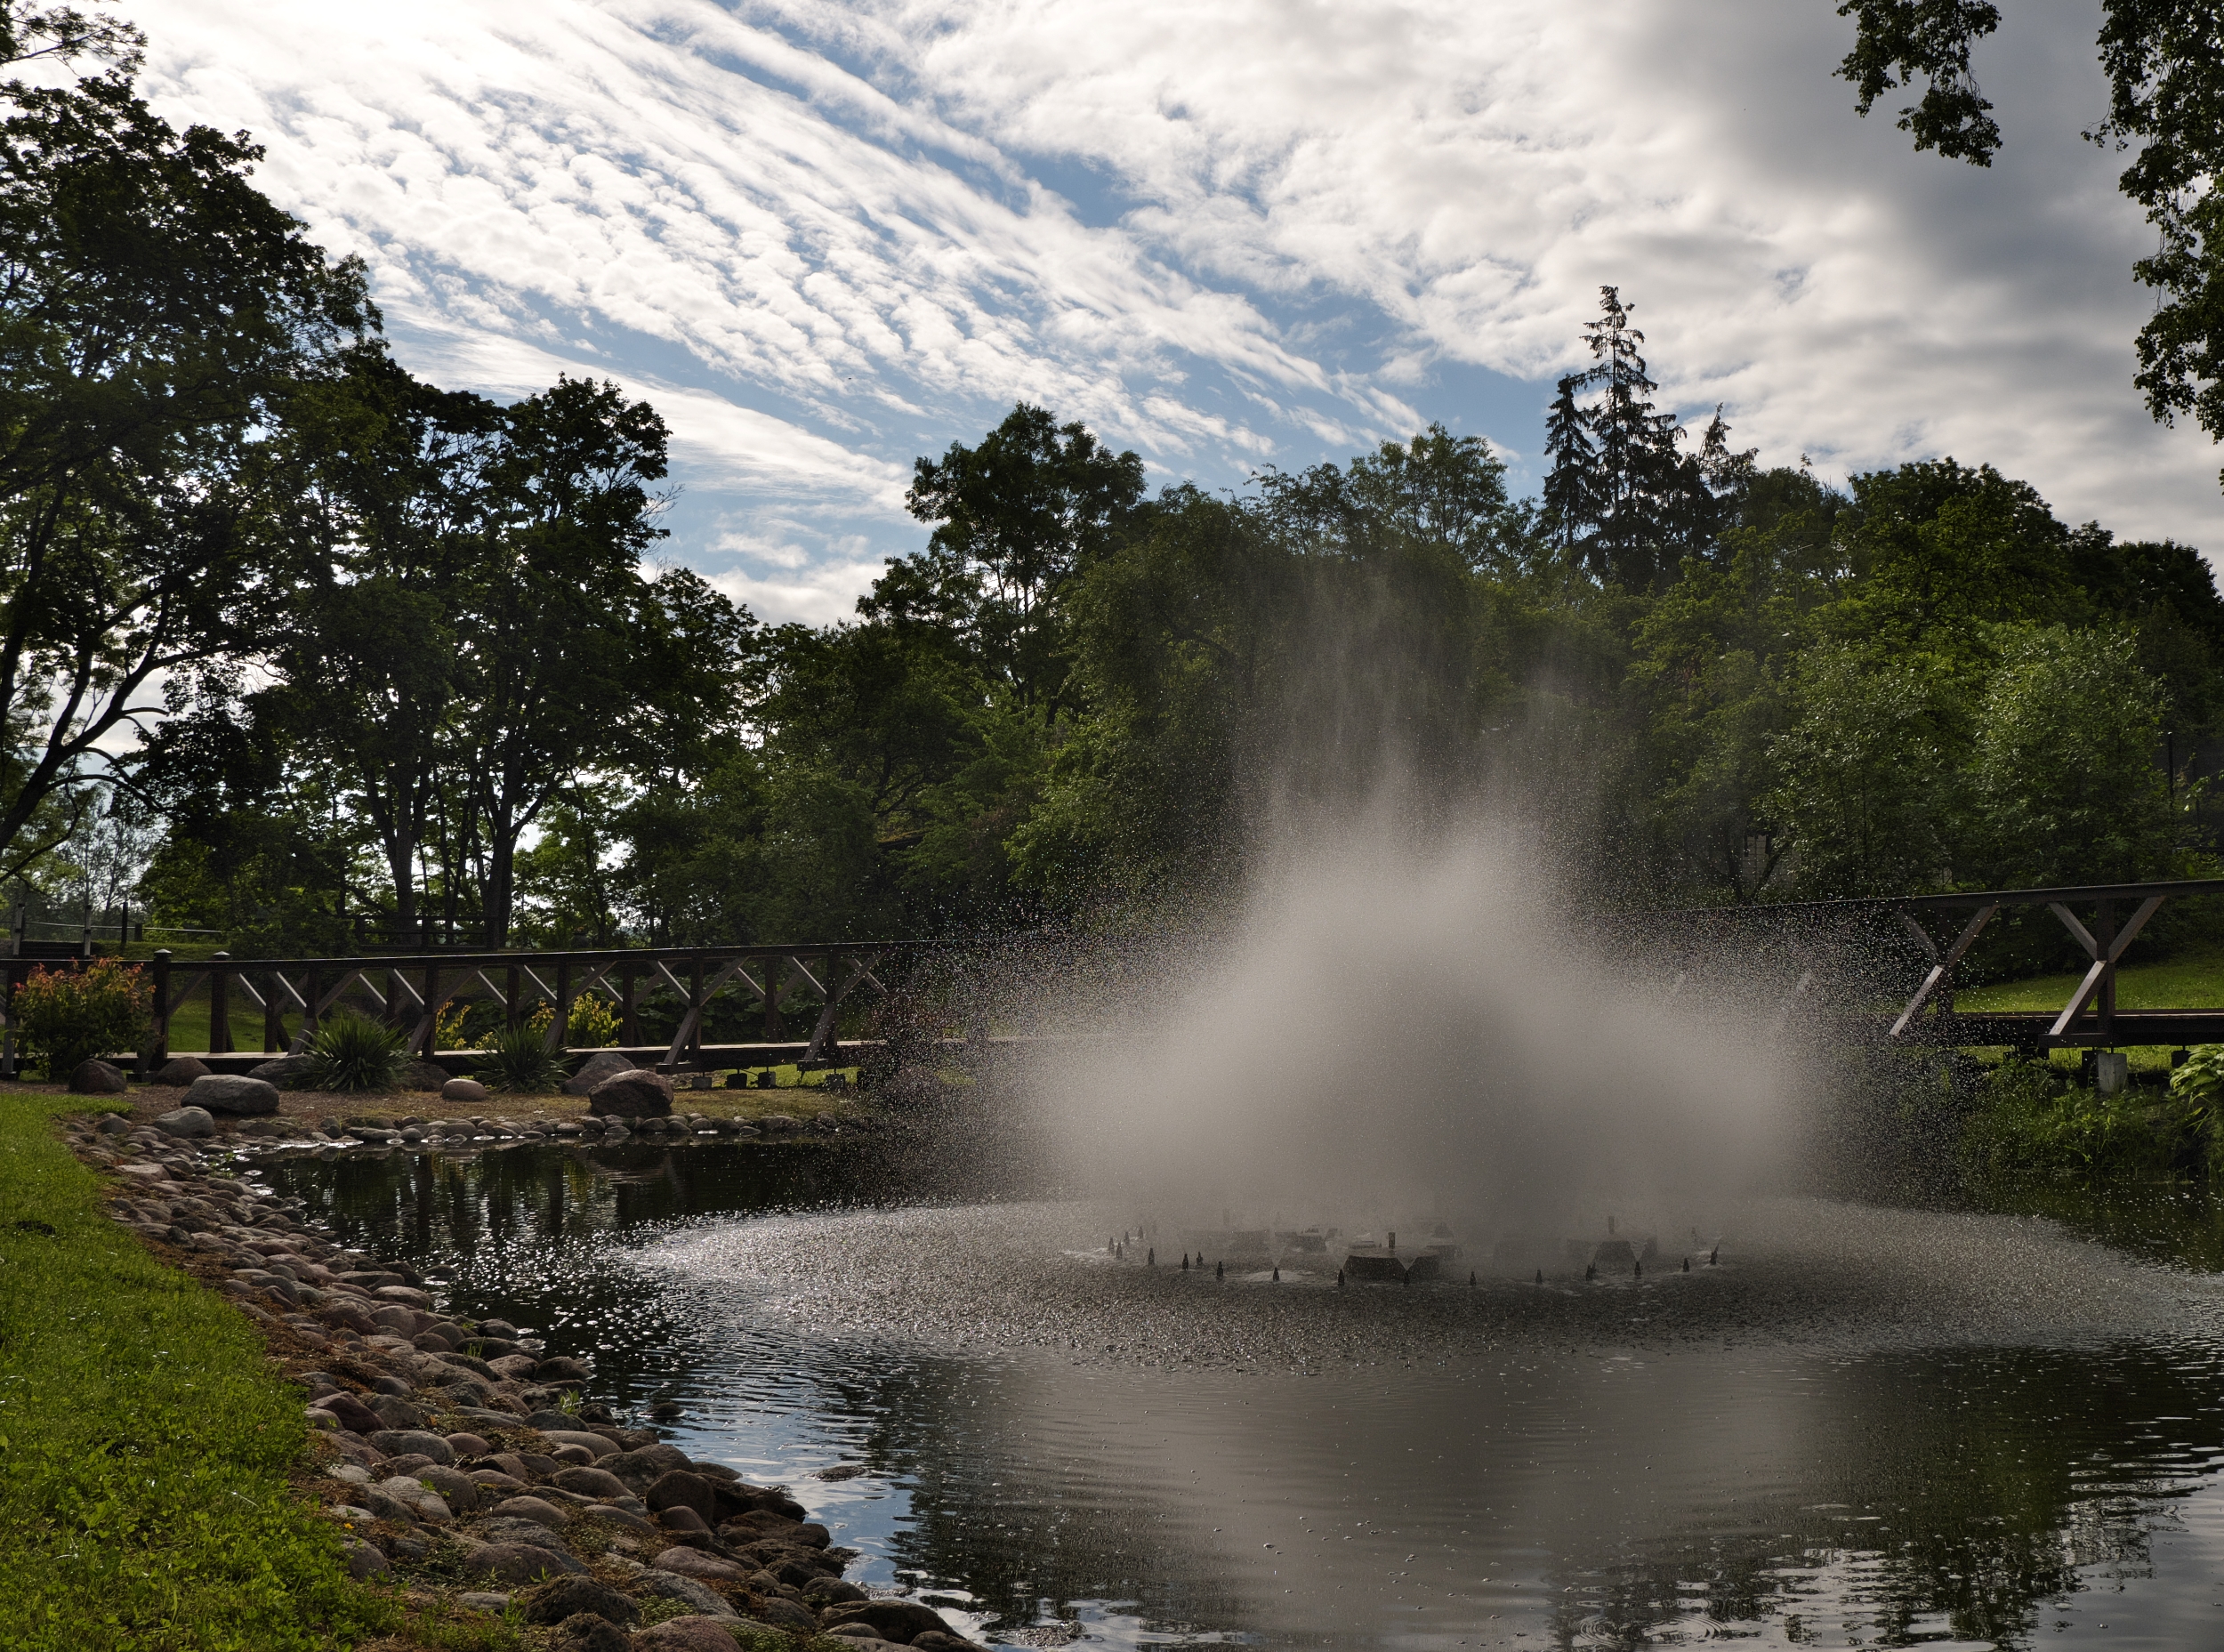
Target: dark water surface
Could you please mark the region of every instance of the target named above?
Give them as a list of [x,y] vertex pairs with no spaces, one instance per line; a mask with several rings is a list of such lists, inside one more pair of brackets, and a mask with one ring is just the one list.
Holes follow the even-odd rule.
[[781,1481],[866,1557],[865,1581],[908,1584],[1008,1644],[1231,1640],[1266,1645],[1630,1647],[1731,1638],[1766,1646],[2224,1646],[2224,1354],[2218,1339],[2224,1226],[2206,1200],[2180,1193],[1956,1214],[1789,1202],[1741,1212],[1720,1268],[1586,1286],[1579,1278],[1338,1290],[1321,1276],[1213,1279],[1107,1259],[1108,1213],[1068,1203],[995,1201],[863,1148],[830,1144],[583,1149],[541,1144],[472,1156],[267,1159],[264,1172],[353,1242],[440,1277],[456,1311],[504,1316],[596,1362],[594,1397],[624,1406],[678,1397],[682,1448]]

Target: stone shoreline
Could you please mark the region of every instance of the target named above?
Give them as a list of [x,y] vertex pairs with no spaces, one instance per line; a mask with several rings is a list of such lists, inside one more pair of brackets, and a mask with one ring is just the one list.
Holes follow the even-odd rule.
[[[397,1588],[414,1607],[517,1616],[553,1628],[542,1643],[562,1652],[762,1652],[826,1636],[828,1652],[869,1652],[891,1644],[948,1652],[970,1647],[931,1608],[897,1596],[874,1598],[841,1575],[858,1553],[840,1547],[781,1487],[749,1485],[725,1465],[695,1459],[584,1397],[592,1373],[502,1322],[445,1317],[420,1277],[333,1244],[301,1219],[299,1202],[277,1200],[234,1177],[193,1138],[109,1115],[65,1122],[73,1150],[115,1178],[109,1210],[163,1260],[226,1293],[259,1328],[285,1375],[302,1385],[311,1436],[296,1483],[339,1527],[351,1571],[374,1586]],[[577,1120],[488,1119],[457,1147],[572,1138]],[[325,1137],[315,1151],[423,1149],[452,1139],[402,1130],[389,1142]],[[654,1136],[733,1139],[682,1116]]]

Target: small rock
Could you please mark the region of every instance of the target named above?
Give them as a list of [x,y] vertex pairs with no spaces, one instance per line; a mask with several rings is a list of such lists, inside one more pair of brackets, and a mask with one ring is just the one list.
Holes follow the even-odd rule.
[[736,1615],[730,1603],[706,1584],[673,1572],[638,1567],[639,1576],[637,1585],[645,1598],[672,1600],[690,1608],[695,1614],[731,1620]]
[[475,1511],[480,1505],[481,1496],[478,1487],[468,1474],[453,1467],[436,1463],[412,1471],[412,1477],[437,1491],[454,1511],[467,1513]]
[[646,1535],[654,1534],[657,1528],[649,1521],[628,1510],[608,1505],[595,1505],[584,1511],[586,1518],[626,1531]]
[[485,1592],[471,1592],[460,1594],[457,1598],[458,1604],[468,1609],[500,1616],[507,1612],[512,1595],[505,1593]]
[[489,1442],[480,1436],[467,1432],[456,1432],[446,1437],[457,1459],[483,1457],[491,1455],[492,1447]]
[[616,1454],[618,1448],[615,1443],[600,1434],[572,1430],[550,1430],[543,1428],[544,1437],[557,1446],[576,1446],[587,1451],[592,1458],[598,1459]]
[[755,1609],[761,1620],[776,1627],[793,1630],[808,1634],[815,1632],[818,1625],[818,1619],[808,1608],[778,1595],[768,1595]]
[[865,1590],[858,1585],[840,1578],[820,1577],[803,1586],[802,1592],[806,1602],[821,1609],[830,1606],[866,1601],[870,1598]]
[[931,1608],[909,1600],[879,1600],[832,1607],[825,1616],[829,1630],[846,1624],[861,1623],[873,1629],[884,1639],[907,1644],[918,1634],[932,1631],[950,1633],[950,1625]]
[[672,1109],[673,1087],[670,1080],[663,1075],[634,1068],[602,1080],[589,1093],[589,1111],[597,1116],[633,1119],[669,1116]]
[[567,1576],[533,1586],[515,1598],[526,1623],[543,1625],[558,1624],[580,1613],[592,1613],[614,1624],[625,1624],[638,1620],[639,1610],[628,1598],[587,1577]]
[[733,1619],[700,1616],[686,1616],[665,1620],[635,1636],[632,1644],[637,1652],[734,1652],[736,1642],[725,1625]]
[[386,1556],[368,1542],[356,1538],[342,1539],[342,1546],[351,1576],[359,1581],[383,1576],[391,1570],[391,1565]]
[[700,1580],[737,1581],[748,1575],[743,1567],[716,1556],[689,1547],[675,1546],[657,1555],[651,1565],[655,1568]]
[[186,1087],[200,1077],[207,1076],[210,1070],[205,1063],[193,1057],[180,1056],[173,1058],[156,1072],[149,1082],[164,1086]]
[[630,1652],[633,1643],[625,1632],[599,1614],[581,1613],[561,1622],[550,1643],[552,1652]]
[[604,1081],[623,1073],[637,1070],[633,1062],[626,1057],[609,1052],[602,1052],[589,1057],[572,1077],[566,1081],[562,1087],[565,1092],[573,1095],[589,1095]]
[[[495,1505],[490,1512],[495,1517],[531,1520],[544,1527],[552,1532],[560,1532],[565,1522],[565,1514],[554,1505],[543,1499],[528,1495],[512,1496]],[[600,1509],[589,1512],[600,1513]]]
[[280,1099],[278,1086],[265,1078],[210,1073],[193,1081],[184,1098],[185,1106],[203,1108],[211,1112],[236,1116],[264,1116],[277,1112]]
[[128,1119],[117,1114],[103,1114],[94,1122],[93,1128],[99,1134],[111,1136],[127,1132],[132,1127]]
[[536,1366],[535,1374],[537,1381],[543,1383],[572,1382],[583,1383],[590,1380],[590,1374],[586,1366],[578,1360],[566,1357],[555,1357],[542,1361]]
[[82,1094],[122,1094],[128,1089],[128,1080],[122,1069],[108,1062],[95,1059],[84,1061],[71,1073],[67,1087],[69,1092]]
[[329,1412],[345,1428],[367,1438],[389,1426],[376,1412],[351,1392],[341,1391],[322,1396],[318,1402],[320,1407]]
[[609,1498],[631,1495],[625,1486],[614,1476],[600,1469],[581,1464],[560,1466],[547,1479],[560,1489],[594,1498]]
[[463,1076],[447,1078],[440,1087],[440,1095],[443,1101],[458,1102],[471,1102],[483,1100],[488,1093],[486,1087],[477,1080]]
[[646,1490],[642,1498],[651,1511],[662,1511],[679,1506],[688,1507],[706,1523],[715,1518],[717,1504],[716,1494],[710,1480],[694,1472],[675,1470],[662,1474]]
[[562,1575],[584,1575],[588,1570],[582,1562],[567,1553],[552,1549],[511,1542],[478,1543],[466,1550],[463,1568],[474,1576],[489,1575],[501,1582],[520,1585]]
[[198,1138],[211,1136],[215,1129],[214,1119],[209,1111],[198,1106],[186,1106],[160,1114],[155,1121],[156,1127],[168,1134],[183,1138]]
[[398,1457],[407,1455],[423,1455],[435,1463],[445,1465],[453,1463],[453,1450],[443,1438],[424,1430],[381,1430],[368,1438],[371,1445],[390,1457]]

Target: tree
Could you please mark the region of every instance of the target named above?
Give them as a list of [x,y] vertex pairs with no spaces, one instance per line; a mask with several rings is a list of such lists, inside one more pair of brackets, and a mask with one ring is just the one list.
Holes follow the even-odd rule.
[[106,769],[115,733],[163,712],[155,687],[262,645],[292,592],[292,563],[258,534],[254,456],[286,390],[376,325],[358,263],[334,265],[247,179],[258,149],[202,126],[175,132],[133,92],[139,37],[121,24],[11,4],[0,9],[0,50],[10,59],[107,53],[109,69],[63,86],[0,85],[11,112],[0,125],[0,876],[33,863],[67,834],[71,797]]
[[1591,437],[1591,414],[1576,399],[1585,375],[1566,375],[1557,382],[1555,397],[1548,411],[1543,447],[1551,463],[1542,489],[1545,528],[1553,544],[1572,560],[1587,530],[1594,527],[1603,513],[1597,447]]
[[866,617],[939,625],[961,639],[989,673],[1013,685],[1025,703],[1056,706],[1066,671],[1057,600],[1068,581],[1118,539],[1142,502],[1143,463],[1133,452],[1110,453],[1078,422],[1060,426],[1049,410],[1022,402],[974,448],[954,443],[940,461],[919,458],[906,504],[915,517],[935,527],[924,554],[895,560],[858,608]]
[[[2118,181],[2122,193],[2145,208],[2161,246],[2132,266],[2135,277],[2163,296],[2137,337],[2138,384],[2155,416],[2165,423],[2189,412],[2213,438],[2224,439],[2224,205],[2216,183],[2224,165],[2224,34],[2212,0],[2104,0],[2097,49],[2112,89],[2108,116],[2084,136],[2119,151],[2138,148]],[[2001,12],[1985,0],[1843,0],[1837,10],[1857,19],[1857,42],[1838,71],[1857,88],[1857,108],[1864,117],[1885,91],[1927,82],[1919,103],[1902,111],[1898,125],[1914,135],[1916,147],[1985,167],[2004,140],[1970,69],[1972,44],[1998,28]]]
[[478,882],[488,945],[503,945],[510,926],[519,842],[580,771],[646,757],[652,707],[713,709],[739,663],[712,660],[692,669],[640,562],[662,531],[654,525],[661,503],[648,489],[665,473],[665,426],[651,407],[627,400],[615,385],[560,378],[554,387],[504,410],[498,452],[486,464],[487,510],[456,592],[453,757],[479,846]]
[[2002,665],[1986,686],[1979,717],[1973,776],[1979,887],[2035,887],[2134,881],[2170,874],[2185,826],[2183,812],[2156,758],[2165,715],[2162,686],[2138,665],[2133,638],[2115,628],[2078,631],[2059,626],[2018,628],[1999,637]]
[[1532,512],[1511,502],[1504,485],[1504,463],[1480,436],[1454,437],[1439,423],[1404,442],[1384,441],[1374,452],[1356,456],[1345,467],[1321,463],[1294,476],[1269,468],[1258,476],[1263,506],[1317,547],[1345,546],[1393,536],[1446,550],[1470,569],[1503,578],[1519,574],[1529,562],[1535,528]]

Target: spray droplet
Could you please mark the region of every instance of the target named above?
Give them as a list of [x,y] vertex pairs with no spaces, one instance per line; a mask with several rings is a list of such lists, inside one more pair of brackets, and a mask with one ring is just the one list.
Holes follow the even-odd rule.
[[1147,1266],[1155,1268],[1155,1247],[1151,1247],[1147,1252]]
[[1471,1288],[1476,1287],[1479,1282],[1477,1274],[1471,1270],[1471,1273],[1470,1283]]
[[1343,1269],[1340,1267],[1337,1272],[1336,1280],[1337,1287],[1342,1288],[1345,1284],[1345,1277]]
[[1216,1279],[1224,1278],[1224,1261],[1216,1262],[1215,1270]]
[[1540,1285],[1543,1283],[1543,1275],[1540,1268],[1535,1273],[1535,1283]]
[[1181,1270],[1186,1271],[1189,1269],[1189,1260],[1188,1253],[1184,1253],[1181,1258],[1180,1264]]
[[1690,1271],[1690,1261],[1688,1255],[1682,1260],[1682,1271],[1687,1274]]
[[1708,1261],[1709,1266],[1716,1265],[1719,1255],[1719,1246],[1710,1252]]
[[1274,1265],[1272,1271],[1272,1278],[1275,1282],[1278,1282],[1279,1278],[1279,1275],[1278,1263]]

